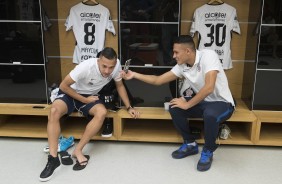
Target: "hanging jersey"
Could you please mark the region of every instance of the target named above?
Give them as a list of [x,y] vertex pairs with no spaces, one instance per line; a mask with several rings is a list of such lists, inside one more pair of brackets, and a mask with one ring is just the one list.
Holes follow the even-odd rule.
[[231,31],[238,32],[236,33],[240,34],[240,29],[237,17],[236,9],[233,7],[225,3],[218,5],[210,5],[206,4],[200,7],[195,10],[192,25],[190,31],[190,33],[193,37],[196,32],[198,32],[199,42],[199,51],[205,48],[214,50],[219,56],[219,58],[222,64],[224,69],[229,69],[233,67],[232,65],[230,44],[231,40]]
[[111,19],[109,10],[101,4],[93,5],[86,5],[81,2],[70,9],[70,13],[67,19],[65,24],[66,28],[66,31],[73,29],[74,35],[77,43],[76,44],[73,56],[73,63],[78,63],[82,62],[87,59],[91,58],[96,57],[97,53],[101,51],[104,47],[105,37],[105,31],[107,30],[115,35],[115,30]]

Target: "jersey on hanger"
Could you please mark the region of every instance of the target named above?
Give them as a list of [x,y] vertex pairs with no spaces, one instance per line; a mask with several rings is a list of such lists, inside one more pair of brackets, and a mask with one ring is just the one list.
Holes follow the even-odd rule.
[[115,35],[115,30],[111,19],[109,10],[101,4],[93,5],[86,5],[81,2],[70,9],[70,13],[67,19],[65,24],[66,28],[66,31],[73,29],[76,41],[77,42],[75,48],[73,56],[73,63],[79,63],[90,58],[96,57],[97,53],[101,51],[104,47],[105,35],[105,31],[107,30]]
[[199,50],[205,49],[211,49],[216,51],[222,64],[224,69],[229,69],[233,67],[232,65],[230,44],[231,40],[231,31],[238,32],[236,33],[240,34],[240,29],[237,17],[236,9],[233,7],[225,3],[217,5],[210,5],[206,4],[200,7],[195,10],[192,25],[190,31],[190,33],[193,37],[196,31],[200,34],[198,35],[199,39]]

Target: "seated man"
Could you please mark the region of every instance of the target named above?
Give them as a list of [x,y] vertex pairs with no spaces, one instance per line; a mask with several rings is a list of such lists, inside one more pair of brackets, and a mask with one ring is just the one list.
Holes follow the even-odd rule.
[[84,147],[97,132],[98,132],[102,125],[107,113],[104,103],[98,96],[95,96],[105,85],[113,79],[115,80],[117,90],[119,95],[126,107],[130,115],[134,118],[138,118],[140,113],[131,107],[127,94],[120,75],[121,67],[120,62],[117,58],[116,52],[111,48],[106,48],[102,50],[99,58],[92,58],[81,63],[74,68],[65,78],[61,83],[59,87],[60,89],[56,98],[51,107],[47,127],[48,139],[50,155],[48,157],[48,161],[46,166],[40,175],[40,181],[48,181],[61,164],[57,154],[58,140],[60,133],[60,118],[65,115],[70,114],[75,110],[87,117],[92,117],[87,126],[80,140],[72,154],[77,160],[77,164],[74,165],[73,170],[80,170],[85,168],[89,159],[89,155],[84,155],[82,151]]
[[176,129],[181,133],[184,141],[183,145],[177,150],[172,153],[172,158],[179,159],[198,153],[198,146],[192,133],[191,132],[187,118],[204,118],[204,138],[205,142],[197,168],[200,171],[207,171],[211,166],[213,158],[213,152],[217,149],[216,140],[219,129],[219,124],[228,119],[232,114],[235,106],[228,84],[227,78],[217,55],[214,51],[205,49],[200,51],[196,50],[194,42],[191,36],[183,35],[174,40],[173,51],[173,57],[177,63],[171,70],[159,76],[150,75],[146,75],[131,71],[128,71],[128,73],[122,72],[122,76],[126,80],[134,78],[150,84],[159,85],[175,80],[178,78],[185,78],[195,93],[195,97],[185,97],[175,98],[170,101],[170,106],[169,111]]

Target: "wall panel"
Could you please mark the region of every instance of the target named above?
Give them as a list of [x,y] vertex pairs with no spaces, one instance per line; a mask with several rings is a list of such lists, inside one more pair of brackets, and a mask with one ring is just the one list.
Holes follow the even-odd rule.
[[69,72],[77,65],[72,62],[72,58],[61,58],[61,76],[63,80],[65,76],[69,74]]

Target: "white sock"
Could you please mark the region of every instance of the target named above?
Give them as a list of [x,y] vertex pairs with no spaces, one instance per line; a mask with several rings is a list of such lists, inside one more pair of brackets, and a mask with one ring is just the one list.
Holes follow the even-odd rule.
[[196,146],[196,142],[195,141],[191,143],[186,144],[189,145]]

